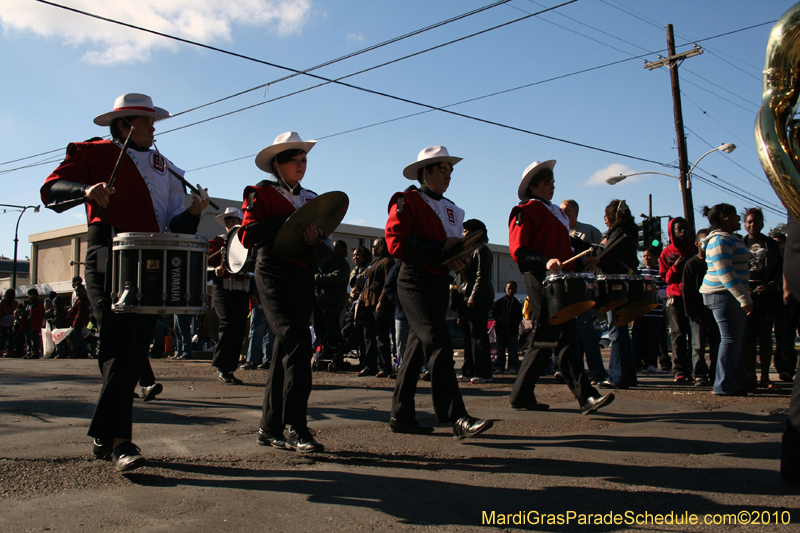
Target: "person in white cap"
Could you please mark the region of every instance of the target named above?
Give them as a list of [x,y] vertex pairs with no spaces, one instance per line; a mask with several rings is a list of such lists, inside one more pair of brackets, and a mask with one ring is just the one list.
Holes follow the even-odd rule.
[[228,207],[224,212],[216,216],[214,220],[223,225],[226,231],[209,242],[209,266],[215,267],[211,275],[214,308],[219,320],[219,338],[214,350],[212,364],[217,370],[219,380],[227,384],[237,385],[243,382],[233,374],[239,364],[241,350],[247,330],[247,321],[249,296],[248,289],[248,272],[232,274],[223,266],[223,254],[212,255],[226,247],[229,233],[236,226],[241,225],[243,216],[240,208]]
[[[153,148],[154,122],[170,117],[169,111],[154,106],[150,96],[133,93],[117,97],[112,111],[96,116],[94,123],[110,127],[112,140],[98,140],[69,144],[65,159],[47,178],[40,191],[43,202],[58,213],[85,200],[87,205],[88,233],[85,260],[85,278],[90,300],[99,323],[101,340],[98,357],[103,375],[103,384],[88,433],[93,439],[93,453],[95,457],[112,461],[118,471],[125,472],[141,467],[147,462],[132,441],[132,409],[135,386],[147,361],[149,344],[153,338],[158,316],[153,314],[117,314],[110,311],[110,294],[105,288],[105,274],[113,236],[121,232],[174,232],[195,234],[201,214],[210,201],[201,186],[189,209],[184,209],[185,191],[183,185],[171,173],[184,173]],[[107,185],[116,167],[117,171],[113,188]],[[127,139],[129,144],[123,156],[120,151]]]
[[[524,277],[535,323],[533,339],[526,352],[510,397],[510,407],[520,410],[544,411],[550,407],[546,404],[538,403],[534,393],[535,383],[546,367],[552,352],[556,351],[558,367],[566,383],[578,401],[582,414],[587,415],[612,402],[614,394],[601,396],[584,373],[581,355],[578,349],[576,322],[572,319],[557,325],[551,325],[543,284],[548,271],[555,274],[575,268],[577,262],[561,265],[574,254],[569,237],[569,219],[560,207],[551,203],[555,190],[553,170],[556,160],[542,162],[536,161],[525,169],[518,190],[520,204],[512,209],[509,220],[509,246],[511,255]],[[583,266],[590,267],[597,263],[597,258],[582,258]]]
[[492,421],[474,418],[467,413],[455,374],[452,342],[446,322],[450,281],[449,271],[461,271],[466,266],[462,260],[455,260],[440,264],[443,253],[462,239],[464,211],[443,195],[449,187],[453,166],[462,159],[450,155],[444,146],[432,146],[420,151],[416,161],[405,168],[403,174],[407,179],[419,181],[419,188],[414,186],[393,195],[388,207],[389,215],[385,229],[386,243],[392,256],[403,261],[397,277],[397,293],[410,327],[407,344],[395,386],[389,427],[394,433],[431,434],[435,428],[421,425],[416,419],[414,397],[423,362],[429,368],[434,414],[438,423],[451,422],[454,437],[462,438],[476,435],[492,427]]
[[296,132],[287,132],[280,135],[257,155],[256,164],[260,169],[273,175],[274,179],[261,181],[255,186],[248,186],[244,192],[244,220],[240,232],[242,245],[256,249],[255,280],[267,319],[275,335],[272,361],[267,378],[262,413],[257,440],[259,445],[295,450],[299,452],[321,452],[325,447],[314,438],[315,434],[307,425],[307,409],[312,383],[311,359],[313,355],[309,324],[315,306],[314,265],[326,263],[333,256],[333,247],[329,239],[322,235],[314,222],[308,224],[302,235],[307,247],[295,257],[283,258],[274,253],[273,244],[285,220],[317,194],[300,186],[307,167],[307,155],[317,141],[303,141]]

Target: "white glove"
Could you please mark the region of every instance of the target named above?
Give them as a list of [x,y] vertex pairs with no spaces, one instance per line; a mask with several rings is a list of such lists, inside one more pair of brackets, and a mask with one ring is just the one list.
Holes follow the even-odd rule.
[[208,199],[209,197],[205,189],[199,184],[197,184],[197,192],[193,192],[193,196],[198,198],[202,202]]

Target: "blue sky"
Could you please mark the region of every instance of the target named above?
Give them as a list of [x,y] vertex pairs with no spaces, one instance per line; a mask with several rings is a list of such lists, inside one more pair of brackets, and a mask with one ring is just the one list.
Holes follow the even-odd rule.
[[[304,186],[318,192],[344,190],[352,201],[345,222],[383,228],[390,195],[410,184],[400,173],[425,146],[442,145],[465,160],[457,164],[447,196],[488,227],[491,243],[507,244],[507,219],[523,169],[534,160],[557,159],[555,201],[573,197],[581,206],[580,219],[603,229],[602,210],[612,198],[626,198],[635,215],[648,212],[648,194],[652,194],[654,215],[683,215],[677,179],[656,175],[639,176],[610,187],[601,178],[625,172],[657,171],[676,175],[677,156],[670,78],[666,68],[649,71],[642,64],[666,55],[666,24],[673,24],[679,53],[698,43],[706,52],[686,60],[679,68],[690,164],[707,151],[729,141],[738,147],[732,154],[710,153],[698,166],[697,174],[717,185],[748,197],[748,201],[695,179],[693,192],[695,207],[728,201],[740,209],[762,203],[774,209],[765,211],[767,229],[785,220],[785,211],[764,176],[753,144],[753,123],[761,102],[761,74],[770,28],[794,2],[771,0],[584,0],[343,80],[353,85],[437,108],[496,93],[503,93],[448,108],[455,112],[509,127],[434,111],[419,114],[425,107],[334,84],[280,98],[321,82],[303,75],[278,82],[288,71],[82,16],[30,0],[4,0],[0,5],[0,68],[4,74],[0,112],[0,204],[39,204],[38,188],[60,159],[67,144],[108,133],[91,122],[96,115],[110,110],[117,95],[141,91],[174,114],[268,83],[255,91],[157,123],[159,149],[213,196],[240,199],[244,187],[266,177],[254,164],[254,155],[282,132],[294,130],[305,139],[320,139],[310,156]],[[303,70],[491,4],[491,0],[382,1],[308,0],[219,2],[212,0],[62,0],[64,5],[195,41],[280,66]],[[314,71],[318,76],[337,78],[437,46],[561,3],[516,0]],[[85,218],[80,208],[58,215],[43,208],[41,213],[26,212],[20,223],[20,258],[29,253],[28,234],[79,223]],[[0,253],[11,257],[17,213],[0,214]],[[171,130],[255,104],[263,105],[194,126]],[[615,155],[570,143],[612,151]]]

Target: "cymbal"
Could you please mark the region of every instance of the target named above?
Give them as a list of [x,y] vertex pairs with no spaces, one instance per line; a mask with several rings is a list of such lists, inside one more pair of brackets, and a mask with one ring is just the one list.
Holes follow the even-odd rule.
[[318,228],[322,230],[324,235],[330,235],[339,225],[343,219],[349,206],[349,199],[345,192],[337,191],[332,191],[318,196],[314,198],[298,209],[291,215],[281,227],[274,241],[273,249],[276,254],[283,258],[297,257],[308,248],[302,233],[311,222],[315,222]]
[[439,261],[440,265],[442,266],[451,261],[464,259],[470,255],[477,249],[488,242],[487,234],[485,230],[476,230],[471,232],[464,238],[446,250],[442,255]]

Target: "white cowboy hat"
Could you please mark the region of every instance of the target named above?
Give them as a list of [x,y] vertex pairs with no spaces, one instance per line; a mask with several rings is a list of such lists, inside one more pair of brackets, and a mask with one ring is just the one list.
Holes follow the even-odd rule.
[[444,146],[432,146],[424,149],[418,153],[417,161],[407,166],[403,171],[403,175],[410,180],[417,180],[417,173],[418,169],[430,164],[446,161],[454,165],[464,158],[450,156],[447,150]]
[[520,200],[524,202],[531,199],[528,189],[530,183],[533,177],[540,171],[545,169],[549,169],[552,171],[556,163],[556,160],[548,160],[543,162],[535,161],[528,166],[523,173],[521,181],[518,190],[518,196]]
[[154,106],[151,98],[147,95],[135,93],[129,93],[118,97],[115,101],[113,111],[96,116],[93,122],[100,126],[110,126],[114,118],[129,116],[143,116],[152,118],[157,121],[173,116],[167,110]]
[[215,219],[221,225],[225,226],[225,222],[224,219],[228,217],[233,217],[237,218],[241,221],[243,220],[243,216],[241,210],[235,207],[227,207],[224,212],[216,216]]
[[316,140],[302,141],[298,133],[294,132],[285,132],[276,137],[273,144],[261,150],[256,157],[255,161],[258,168],[266,172],[273,174],[274,170],[272,166],[272,162],[275,156],[284,151],[292,149],[299,149],[308,153],[313,148],[317,141]]

